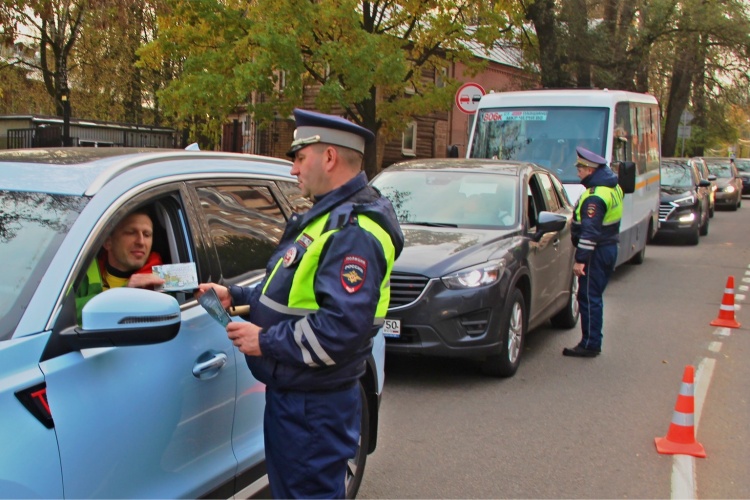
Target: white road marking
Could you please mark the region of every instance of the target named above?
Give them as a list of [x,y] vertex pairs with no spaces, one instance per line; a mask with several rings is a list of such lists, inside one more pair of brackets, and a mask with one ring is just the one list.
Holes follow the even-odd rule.
[[720,351],[722,347],[722,343],[717,341],[714,341],[709,344],[708,349],[713,352],[717,353],[720,352]]
[[718,335],[727,337],[731,336],[731,329],[724,327],[718,327],[714,332],[715,335]]
[[[695,457],[688,455],[674,455],[673,460],[671,484],[672,499],[692,500],[697,498],[697,491],[695,473]],[[695,389],[694,398],[694,431],[697,436],[698,427],[703,406],[715,365],[716,360],[711,358],[704,358],[698,365],[694,379],[694,385]]]

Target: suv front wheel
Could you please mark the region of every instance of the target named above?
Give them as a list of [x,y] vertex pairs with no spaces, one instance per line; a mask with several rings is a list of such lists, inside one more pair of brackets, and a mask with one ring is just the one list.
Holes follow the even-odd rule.
[[509,296],[503,314],[501,324],[499,353],[488,357],[482,362],[481,369],[484,374],[497,377],[512,377],[518,369],[522,353],[527,325],[527,316],[523,294],[516,287]]

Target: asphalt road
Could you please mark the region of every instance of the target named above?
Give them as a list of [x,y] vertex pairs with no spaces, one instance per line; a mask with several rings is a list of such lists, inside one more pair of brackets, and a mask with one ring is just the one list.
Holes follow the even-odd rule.
[[[742,309],[750,284],[750,198],[738,212],[717,211],[698,247],[660,240],[647,247],[646,260],[641,266],[625,265],[617,269],[605,294],[605,332],[603,354],[594,360],[562,357],[562,347],[575,345],[580,337],[579,330],[538,329],[529,335],[521,366],[513,379],[484,378],[470,361],[387,356],[378,448],[368,461],[359,498],[673,498],[673,456],[657,454],[653,438],[667,435],[686,365],[714,368],[699,370],[708,392],[696,395],[696,439],[705,447],[708,457],[688,460],[693,464],[697,498],[750,498],[750,427],[748,423],[750,383],[750,305]],[[742,325],[740,329],[719,329],[708,324],[717,317],[728,276],[735,277],[736,318]]]

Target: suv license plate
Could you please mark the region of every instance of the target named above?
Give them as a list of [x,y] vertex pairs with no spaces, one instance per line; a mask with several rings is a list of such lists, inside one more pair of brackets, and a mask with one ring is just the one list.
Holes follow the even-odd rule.
[[396,338],[400,337],[401,331],[401,325],[400,320],[396,319],[385,319],[383,326],[383,333],[385,337]]

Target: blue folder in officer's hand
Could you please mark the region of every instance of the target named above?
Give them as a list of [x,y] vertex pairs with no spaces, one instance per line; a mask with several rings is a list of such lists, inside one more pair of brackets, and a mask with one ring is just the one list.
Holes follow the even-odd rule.
[[231,320],[230,316],[223,307],[219,298],[214,289],[210,288],[197,300],[203,308],[207,311],[209,315],[224,327],[226,327]]

